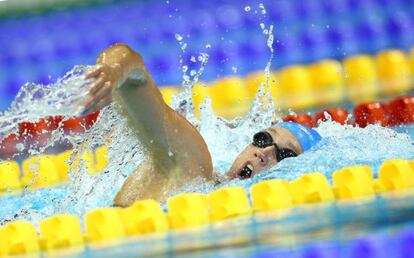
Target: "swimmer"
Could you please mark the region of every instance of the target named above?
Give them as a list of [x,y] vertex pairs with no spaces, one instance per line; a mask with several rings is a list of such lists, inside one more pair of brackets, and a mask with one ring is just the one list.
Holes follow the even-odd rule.
[[[195,178],[200,177],[210,180],[220,181],[213,171],[212,160],[207,145],[196,128],[189,122],[165,103],[159,90],[145,67],[142,57],[124,44],[116,44],[103,51],[97,59],[96,65],[85,73],[84,78],[92,80],[88,86],[89,96],[81,105],[84,114],[92,113],[104,107],[114,101],[118,103],[121,108],[121,113],[127,117],[127,121],[146,150],[148,156],[126,180],[114,200],[114,205],[123,207],[131,205],[137,200],[151,198],[163,202],[167,196]],[[251,143],[236,158],[226,175],[227,179],[247,179],[275,165],[283,159],[297,156],[306,151],[319,142],[321,138],[315,130],[293,122],[283,122],[255,134]]]

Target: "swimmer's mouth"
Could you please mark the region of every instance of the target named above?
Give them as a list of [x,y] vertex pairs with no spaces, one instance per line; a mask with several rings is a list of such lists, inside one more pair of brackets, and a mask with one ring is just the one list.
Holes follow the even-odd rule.
[[242,179],[246,179],[251,177],[253,173],[253,167],[252,165],[248,163],[248,164],[243,167],[239,173],[239,177]]

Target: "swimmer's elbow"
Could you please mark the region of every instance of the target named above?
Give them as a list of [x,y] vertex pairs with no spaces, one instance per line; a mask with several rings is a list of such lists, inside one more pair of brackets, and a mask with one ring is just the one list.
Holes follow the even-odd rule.
[[127,207],[131,205],[131,201],[127,198],[125,198],[125,195],[120,192],[118,192],[113,201],[113,206],[117,207],[121,207],[123,208]]
[[128,62],[132,61],[141,64],[143,63],[143,59],[142,56],[127,45],[123,43],[117,43],[113,45],[102,51],[97,60],[97,63],[104,62],[105,59],[110,60],[119,61],[123,60]]
[[116,43],[109,48],[113,48],[113,49],[127,53],[135,53],[127,44],[123,43]]
[[137,57],[141,62],[143,60],[142,56],[127,45],[123,43],[116,43],[113,47],[118,51],[124,54],[129,56],[133,56]]

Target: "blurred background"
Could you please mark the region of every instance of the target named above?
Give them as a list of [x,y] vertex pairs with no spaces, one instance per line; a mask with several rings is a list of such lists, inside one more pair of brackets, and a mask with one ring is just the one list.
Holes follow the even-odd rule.
[[[76,64],[93,64],[100,51],[117,42],[126,43],[144,56],[146,64],[160,86],[181,84],[183,74],[180,60],[191,69],[201,66],[191,60],[206,52],[210,59],[200,80],[209,82],[221,77],[231,75],[243,76],[258,70],[263,70],[270,56],[270,51],[266,44],[267,36],[263,35],[261,23],[267,28],[273,24],[275,57],[271,69],[276,70],[292,64],[307,64],[323,59],[341,60],[357,54],[375,54],[384,49],[398,49],[407,53],[414,44],[414,0],[314,0],[241,1],[229,0],[192,1],[178,0],[124,0],[120,1],[102,0],[21,0],[17,1],[3,0],[0,4],[0,112],[8,107],[21,86],[26,82],[47,84],[62,76]],[[180,48],[186,43],[185,52]]]

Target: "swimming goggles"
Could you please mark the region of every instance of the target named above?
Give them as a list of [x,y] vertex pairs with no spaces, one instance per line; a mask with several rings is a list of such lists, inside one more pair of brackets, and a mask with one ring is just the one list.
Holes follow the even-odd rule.
[[277,161],[279,162],[285,158],[296,157],[297,155],[295,152],[289,149],[285,148],[279,148],[277,144],[274,142],[272,137],[270,133],[265,131],[264,131],[256,133],[253,137],[253,140],[252,145],[253,145],[260,148],[265,148],[273,145],[275,147],[276,157]]
[[[285,158],[296,157],[297,153],[289,149],[285,148],[279,148],[277,144],[274,142],[272,137],[270,133],[265,131],[262,131],[257,133],[253,136],[253,140],[252,145],[261,148],[265,148],[270,146],[274,146],[275,150],[276,160],[279,162]],[[244,179],[250,177],[252,173],[252,171],[249,167],[245,166],[241,171],[240,173],[240,177]]]

